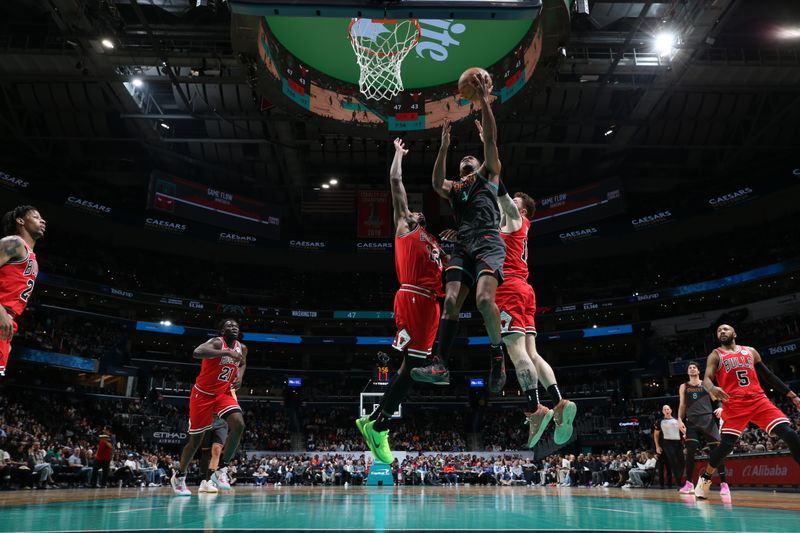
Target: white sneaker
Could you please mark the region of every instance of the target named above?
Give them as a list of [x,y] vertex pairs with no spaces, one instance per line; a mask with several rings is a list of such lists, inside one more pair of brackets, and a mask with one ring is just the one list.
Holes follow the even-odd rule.
[[604,482],[602,486],[605,487],[609,487],[610,485],[610,483],[608,482]]
[[206,480],[202,480],[199,488],[198,492],[203,493],[218,493],[218,489],[210,482]]
[[622,486],[623,489],[628,489],[632,488],[632,485],[628,483],[627,483]]
[[157,484],[153,482],[152,482],[147,486],[152,487],[160,487],[160,484]]
[[171,485],[176,495],[185,496],[191,496],[191,492],[186,485],[186,476],[179,477],[181,478],[176,477],[176,473],[173,474],[170,480]]
[[695,496],[699,499],[708,499],[712,483],[712,479],[706,479],[701,476],[698,480],[694,490]]
[[231,488],[227,475],[227,467],[225,467],[216,470],[211,476],[209,484],[213,486],[218,489],[225,490],[230,490]]

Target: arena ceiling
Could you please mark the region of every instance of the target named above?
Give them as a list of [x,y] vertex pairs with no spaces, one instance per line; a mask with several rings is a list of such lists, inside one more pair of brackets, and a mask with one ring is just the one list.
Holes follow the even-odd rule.
[[[68,179],[142,208],[149,170],[156,169],[283,204],[290,224],[300,219],[302,194],[324,179],[337,176],[344,187],[384,182],[388,165],[390,136],[360,129],[338,131],[260,96],[256,89],[254,58],[236,52],[235,40],[247,22],[232,14],[225,0],[51,0],[47,2],[8,0],[0,3],[0,166],[4,170],[56,181]],[[641,202],[666,194],[675,195],[792,161],[800,144],[800,15],[795,0],[749,1],[745,0],[590,0],[590,15],[574,15],[571,34],[561,55],[543,65],[524,93],[497,116],[505,178],[512,188],[524,187],[538,194],[555,192],[600,178],[620,176],[630,201]],[[406,181],[426,188],[438,145],[436,132],[408,136],[412,151],[405,166]],[[455,130],[454,155],[480,150],[477,137],[466,123]],[[667,29],[677,36],[674,52],[663,58],[654,49],[654,37]],[[132,87],[134,77],[142,80],[142,87]]]

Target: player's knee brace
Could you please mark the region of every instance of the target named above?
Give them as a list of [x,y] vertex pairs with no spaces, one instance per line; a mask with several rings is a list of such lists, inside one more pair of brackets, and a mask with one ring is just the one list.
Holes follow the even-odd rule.
[[716,469],[733,450],[738,437],[731,434],[723,434],[721,440],[720,444],[711,451],[709,459],[709,465]]
[[791,427],[789,423],[782,423],[773,428],[773,433],[787,444],[795,460],[800,464],[800,437],[796,431]]

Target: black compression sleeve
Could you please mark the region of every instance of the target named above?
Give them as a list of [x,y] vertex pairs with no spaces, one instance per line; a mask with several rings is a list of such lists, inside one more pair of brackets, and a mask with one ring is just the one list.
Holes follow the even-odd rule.
[[754,365],[760,380],[765,382],[770,385],[783,396],[788,395],[792,390],[766,366],[763,362],[759,362]]
[[498,178],[498,197],[501,197],[507,195],[508,193],[503,181],[501,178]]
[[712,400],[712,406],[714,410],[715,410],[724,406],[723,405],[722,402],[718,399],[714,400]]

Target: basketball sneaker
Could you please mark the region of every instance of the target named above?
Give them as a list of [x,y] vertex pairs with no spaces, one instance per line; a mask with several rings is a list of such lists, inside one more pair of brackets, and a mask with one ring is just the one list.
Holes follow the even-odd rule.
[[227,475],[227,467],[223,467],[223,468],[215,470],[212,474],[209,483],[209,485],[221,490],[230,490],[231,488]]
[[177,477],[176,473],[173,474],[170,480],[171,485],[176,495],[187,496],[191,496],[191,492],[186,485],[186,476]]
[[411,376],[414,381],[434,384],[439,385],[449,385],[449,371],[445,366],[440,358],[436,356],[434,356],[430,365],[423,367],[413,368],[411,371]]
[[720,485],[720,495],[725,496],[731,495],[730,494],[730,490],[729,486],[726,482],[722,482]]
[[695,487],[694,491],[696,498],[701,499],[708,499],[710,491],[712,484],[712,480],[705,478],[701,475]]
[[680,490],[679,488],[679,492],[683,494],[692,494],[694,491],[694,486],[692,482],[687,479],[687,480],[684,485]]
[[394,459],[388,441],[388,436],[389,430],[379,431],[374,430],[374,421],[368,421],[364,427],[364,433],[366,442],[376,461],[387,464],[391,464]]
[[365,441],[367,441],[366,426],[370,421],[370,415],[365,415],[360,418],[356,419],[355,424],[360,432]]
[[207,480],[202,480],[199,487],[198,492],[201,493],[218,493],[218,489],[211,482]]
[[554,415],[554,411],[540,404],[539,405],[536,412],[532,413],[526,413],[526,421],[525,423],[529,425],[529,434],[527,444],[527,448],[533,448],[537,444],[550,421]]
[[577,407],[575,403],[563,398],[554,409],[554,421],[556,425],[554,433],[554,440],[555,444],[560,445],[567,443],[573,435],[574,428],[573,423],[577,413]]
[[506,382],[505,356],[497,356],[492,358],[490,375],[489,380],[489,391],[495,394],[501,392]]

